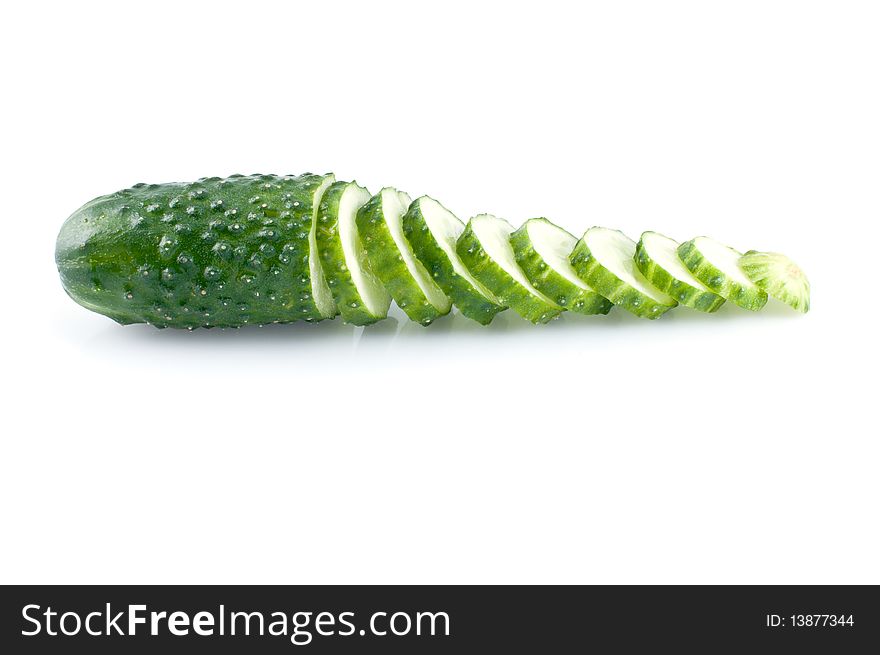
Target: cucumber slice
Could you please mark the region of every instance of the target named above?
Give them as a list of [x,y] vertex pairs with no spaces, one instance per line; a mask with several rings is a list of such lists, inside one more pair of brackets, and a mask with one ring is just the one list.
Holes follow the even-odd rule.
[[428,272],[463,315],[484,325],[489,324],[497,313],[505,309],[504,305],[480,282],[469,272],[455,250],[455,243],[466,227],[456,216],[437,201],[427,196],[422,196],[412,203],[403,218],[403,231],[412,248],[416,258],[424,264]]
[[710,313],[715,311],[724,304],[725,299],[709,290],[705,285],[693,276],[678,257],[677,251],[680,245],[677,241],[656,232],[646,231],[642,235],[636,249],[635,262],[639,270],[652,285],[675,299],[682,305],[701,311]]
[[571,264],[570,257],[578,239],[546,218],[535,218],[527,221],[511,235],[511,243],[517,262],[533,286],[565,309],[587,315],[608,314],[613,304],[594,290],[578,276]]
[[577,274],[601,295],[639,317],[655,319],[678,304],[675,300],[652,285],[635,266],[634,258],[637,244],[620,231],[601,227],[593,227],[586,231],[573,250],[571,262]]
[[456,244],[456,252],[472,274],[490,290],[494,295],[524,318],[534,323],[545,323],[558,316],[563,309],[551,299],[533,287],[517,262],[509,240],[514,228],[506,221],[488,214],[482,214],[471,218]]
[[750,280],[739,267],[741,253],[708,237],[698,237],[682,244],[677,250],[679,258],[689,271],[701,282],[714,292],[737,305],[752,311],[760,310],[766,303],[768,298],[767,293]]
[[810,284],[802,270],[790,259],[782,254],[767,252],[762,252],[751,250],[741,257],[739,261],[739,267],[752,282],[773,297],[789,305],[794,309],[803,313],[809,312],[810,302]]
[[331,318],[338,314],[337,307],[324,275],[318,254],[316,233],[318,209],[323,195],[335,180],[335,176],[329,174],[321,182],[313,195],[311,210],[311,225],[308,237],[309,251],[309,277],[311,284],[311,294],[317,316],[308,316],[307,320]]
[[373,197],[358,211],[356,223],[373,270],[397,304],[410,319],[423,325],[429,325],[437,318],[448,313],[452,302],[434,282],[422,263],[417,259],[403,233],[402,218],[411,203],[409,195],[387,186]]
[[372,197],[368,190],[352,182],[336,182],[329,187],[319,206],[317,225],[317,250],[328,285],[344,322],[360,326],[371,324],[386,317],[392,299],[371,269],[356,226],[357,211]]

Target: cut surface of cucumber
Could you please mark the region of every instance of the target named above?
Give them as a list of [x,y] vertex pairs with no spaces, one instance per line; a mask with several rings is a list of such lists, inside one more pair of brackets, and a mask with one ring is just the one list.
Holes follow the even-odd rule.
[[752,250],[743,255],[739,261],[739,267],[750,280],[773,297],[787,304],[799,312],[806,313],[810,307],[810,284],[802,270],[790,259],[784,255],[777,253],[756,251]]
[[724,298],[708,289],[705,285],[692,275],[679,258],[677,253],[680,243],[657,232],[648,231],[643,233],[637,247],[635,261],[639,270],[651,284],[676,300],[683,305],[703,312],[714,312],[725,302]]
[[767,293],[749,279],[738,264],[742,254],[734,249],[708,237],[702,236],[681,244],[677,252],[680,260],[692,274],[712,291],[739,306],[752,311],[760,310],[767,303]]
[[608,314],[613,304],[595,291],[579,277],[570,262],[571,254],[577,242],[577,238],[545,218],[535,218],[527,221],[511,235],[511,243],[517,262],[533,286],[565,309],[584,314]]
[[372,271],[357,230],[356,219],[357,212],[371,197],[369,192],[355,183],[336,182],[327,191],[319,207],[317,226],[317,239],[318,251],[325,277],[343,320],[354,325],[368,325],[384,318],[387,314],[391,299],[384,287]]
[[471,218],[456,245],[456,251],[473,275],[489,289],[494,295],[524,318],[535,323],[545,323],[559,315],[563,308],[533,286],[518,264],[510,240],[513,228],[506,220],[487,214],[481,214]]
[[428,273],[464,316],[485,325],[489,323],[497,313],[505,309],[504,305],[478,280],[473,276],[461,260],[455,248],[456,241],[465,229],[465,225],[454,214],[433,198],[422,196],[412,203],[403,219],[403,231],[417,259],[422,262]]
[[592,288],[615,304],[640,317],[655,319],[678,304],[675,300],[652,285],[636,267],[634,259],[637,244],[620,231],[602,227],[593,227],[586,231],[575,247],[571,257],[571,262],[577,272]]
[[316,191],[312,207],[312,218],[309,236],[309,267],[312,290],[312,295],[316,307],[322,318],[332,318],[338,313],[336,304],[326,280],[318,255],[316,234],[318,209],[322,198],[326,191],[335,180],[335,176],[331,174],[325,177]]
[[358,211],[357,224],[372,269],[400,308],[413,320],[423,325],[428,325],[451,310],[451,301],[431,278],[424,266],[415,256],[409,243],[403,234],[402,219],[412,201],[407,194],[387,186],[372,198]]

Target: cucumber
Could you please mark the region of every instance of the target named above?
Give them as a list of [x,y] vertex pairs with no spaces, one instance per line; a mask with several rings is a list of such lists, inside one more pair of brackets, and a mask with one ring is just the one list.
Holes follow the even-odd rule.
[[387,186],[373,197],[357,212],[357,226],[373,270],[398,305],[411,320],[427,326],[437,318],[448,313],[451,308],[451,302],[427,272],[423,264],[417,259],[403,234],[402,218],[411,203],[409,195]]
[[714,312],[724,304],[725,299],[710,290],[690,273],[678,257],[677,251],[680,245],[677,241],[656,232],[646,231],[642,235],[636,249],[635,262],[639,270],[652,285],[675,299],[682,305],[708,313]]
[[656,318],[680,303],[705,312],[714,312],[726,299],[753,311],[762,308],[770,294],[801,312],[809,311],[810,283],[791,259],[776,253],[749,251],[746,255],[703,236],[681,244],[656,232],[644,232],[638,244],[617,230],[593,226],[579,240],[545,218],[530,219],[516,231],[507,221],[488,214],[477,215],[464,224],[437,201],[425,195],[411,203],[409,195],[387,186],[374,196],[354,182],[337,182],[332,174],[296,176],[258,175],[203,178],[193,183],[142,184],[89,201],[65,220],[56,242],[55,259],[64,289],[77,303],[123,324],[147,323],[160,328],[238,327],[243,325],[331,319],[340,313],[345,323],[368,326],[387,317],[392,298],[412,320],[426,326],[450,311],[454,301],[463,315],[485,325],[508,306],[532,323],[546,323],[566,310],[587,314],[606,314],[614,303],[641,317]]
[[533,286],[539,291],[567,310],[589,315],[609,313],[613,304],[594,290],[578,276],[571,264],[570,257],[578,239],[546,218],[535,218],[527,221],[511,235],[511,243],[517,262]]
[[390,296],[371,268],[356,226],[357,211],[372,197],[368,190],[352,182],[335,182],[327,190],[319,206],[317,225],[317,250],[328,285],[344,322],[359,326],[371,324],[386,317],[391,301]]
[[689,271],[701,282],[712,291],[739,306],[752,311],[760,310],[766,303],[768,298],[767,293],[746,276],[739,266],[741,253],[708,237],[698,237],[682,244],[677,251],[679,258]]
[[417,259],[421,261],[430,275],[464,316],[484,325],[489,324],[498,312],[506,308],[490,291],[469,272],[455,250],[455,243],[466,227],[456,216],[437,201],[427,196],[422,196],[412,203],[403,218],[403,231]]
[[634,259],[637,244],[620,231],[602,227],[592,227],[584,233],[572,252],[571,262],[577,274],[601,295],[639,317],[655,319],[678,304],[675,300],[652,285],[636,267]]
[[771,296],[789,305],[794,309],[803,313],[809,312],[810,302],[810,284],[802,270],[789,258],[781,254],[769,252],[762,252],[751,250],[741,257],[738,263],[740,268],[750,280]]
[[517,263],[509,240],[514,228],[506,221],[488,214],[482,214],[471,218],[456,244],[456,252],[470,272],[494,294],[503,304],[507,305],[524,318],[534,323],[546,323],[559,315],[563,308],[532,285]]
[[192,184],[143,184],[93,200],[72,214],[63,225],[56,243],[55,259],[65,291],[77,302],[122,324],[147,323],[160,327],[188,328],[288,322],[303,319],[311,321],[334,317],[337,309],[315,253],[315,221],[318,203],[334,176],[306,174],[299,176],[258,175],[204,178]]

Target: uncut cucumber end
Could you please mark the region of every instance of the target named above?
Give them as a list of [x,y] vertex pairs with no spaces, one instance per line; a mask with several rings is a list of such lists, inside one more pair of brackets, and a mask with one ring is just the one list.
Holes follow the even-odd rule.
[[786,256],[778,253],[750,250],[738,260],[739,267],[748,278],[771,296],[784,303],[801,313],[807,313],[810,308],[810,286],[809,281],[801,268]]

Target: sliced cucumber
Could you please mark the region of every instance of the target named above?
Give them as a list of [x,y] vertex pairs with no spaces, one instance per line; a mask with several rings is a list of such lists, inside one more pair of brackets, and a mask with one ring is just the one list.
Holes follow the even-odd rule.
[[677,251],[680,245],[677,241],[656,232],[648,231],[643,233],[636,249],[635,262],[639,270],[652,285],[672,297],[683,305],[704,312],[714,312],[726,302],[724,298],[714,293],[691,274],[678,257]]
[[790,259],[782,254],[767,252],[761,252],[751,250],[739,259],[739,267],[752,282],[773,297],[789,305],[794,309],[803,313],[809,312],[810,302],[810,284],[802,270]]
[[482,283],[504,304],[510,307],[524,318],[534,323],[545,323],[559,315],[563,309],[551,299],[533,287],[517,262],[509,240],[514,228],[506,221],[488,214],[482,214],[471,218],[456,244],[456,252],[473,275]]
[[427,326],[440,316],[447,314],[451,307],[451,301],[431,278],[424,266],[414,255],[412,249],[403,234],[402,219],[411,202],[409,195],[387,186],[368,201],[358,212],[356,222],[372,269],[395,301],[410,319]]
[[768,294],[750,280],[739,267],[741,253],[708,237],[698,237],[682,244],[677,251],[680,260],[695,277],[712,291],[739,306],[752,311],[760,310],[767,302]]
[[776,253],[749,251],[746,255],[704,236],[680,244],[656,232],[645,232],[637,244],[618,231],[594,226],[579,240],[546,219],[532,219],[515,231],[508,222],[485,213],[464,224],[438,202],[425,195],[412,204],[408,195],[388,186],[373,197],[356,183],[336,182],[333,174],[298,176],[257,175],[203,178],[193,183],[143,184],[89,201],[65,221],[57,238],[55,258],[64,289],[77,303],[123,324],[137,323],[188,329],[321,320],[342,313],[344,321],[364,326],[386,317],[392,298],[412,320],[426,326],[450,310],[454,300],[464,315],[485,325],[508,305],[530,322],[545,323],[566,309],[586,314],[607,313],[614,303],[641,317],[656,318],[680,303],[710,313],[727,300],[753,311],[765,306],[769,293],[802,313],[810,309],[810,285],[804,273],[789,258]]
[[319,206],[316,234],[319,258],[328,284],[344,322],[356,325],[368,325],[386,317],[392,299],[372,270],[358,232],[356,222],[357,211],[371,198],[369,191],[355,183],[336,182],[328,188]]
[[413,202],[403,218],[403,231],[412,248],[416,258],[424,264],[428,272],[463,315],[484,325],[489,324],[497,313],[504,310],[505,306],[480,282],[469,272],[455,250],[456,241],[465,228],[464,223],[437,201],[427,196],[422,196]]
[[570,257],[578,239],[545,218],[535,218],[527,221],[511,235],[511,243],[517,262],[533,286],[565,309],[587,315],[608,313],[613,304],[595,291],[578,276],[571,264]]
[[640,317],[655,319],[678,304],[675,300],[652,285],[635,266],[634,258],[637,244],[620,231],[601,227],[593,227],[586,231],[573,250],[571,262],[575,270],[592,288],[615,304]]

